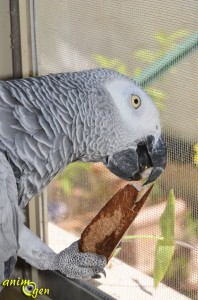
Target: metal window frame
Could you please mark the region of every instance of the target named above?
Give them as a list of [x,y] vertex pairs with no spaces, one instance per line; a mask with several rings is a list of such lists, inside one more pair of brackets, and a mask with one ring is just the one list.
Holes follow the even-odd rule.
[[11,26],[10,17],[11,19],[10,9],[10,5],[9,1],[5,0],[1,0],[3,1],[0,1],[0,37],[1,41],[0,54],[0,79],[3,80],[7,80],[13,78],[12,53],[12,49],[13,47],[12,43]]

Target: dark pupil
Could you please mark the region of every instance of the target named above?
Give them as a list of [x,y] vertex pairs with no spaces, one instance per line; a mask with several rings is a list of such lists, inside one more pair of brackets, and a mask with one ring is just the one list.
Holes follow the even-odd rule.
[[139,102],[137,98],[135,100],[134,98],[134,103],[137,105]]

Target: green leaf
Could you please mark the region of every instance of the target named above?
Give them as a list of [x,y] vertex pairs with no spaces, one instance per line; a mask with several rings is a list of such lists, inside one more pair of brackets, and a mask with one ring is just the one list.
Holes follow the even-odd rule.
[[147,93],[148,93],[152,96],[150,97],[156,98],[160,100],[164,100],[166,97],[164,93],[160,90],[156,88],[152,88],[148,87],[150,88],[146,88]]
[[127,72],[127,68],[125,64],[120,61],[120,60],[116,58],[114,59],[110,59],[102,55],[98,54],[97,53],[94,57],[95,59],[98,63],[100,67],[109,68],[111,68],[125,75],[129,76],[129,73]]
[[174,252],[174,243],[171,245],[167,245],[167,243],[164,239],[162,242],[160,239],[157,243],[156,251],[155,255],[154,272],[153,276],[154,278],[154,287],[156,288],[161,281],[164,277],[168,269],[170,263],[172,259]]
[[175,199],[173,190],[171,190],[169,196],[165,209],[160,219],[160,224],[161,234],[163,238],[163,240],[158,240],[156,250],[155,254],[154,271],[153,278],[154,276],[154,287],[157,287],[158,285],[164,277],[166,273],[174,253],[174,238],[175,216]]
[[159,111],[163,111],[166,107],[164,103],[163,103],[157,99],[153,99],[155,103],[155,104],[159,110]]
[[124,64],[120,64],[116,69],[118,72],[124,75],[129,76],[129,74],[128,74],[126,66]]
[[120,254],[121,248],[122,247],[119,247],[115,249],[113,253],[113,257],[114,257],[118,256],[119,252]]
[[140,73],[141,75],[142,69],[141,68],[138,68],[134,69],[133,75],[135,79],[136,78],[139,76],[140,76]]
[[162,111],[164,110],[166,106],[163,100],[165,100],[166,97],[164,93],[158,89],[149,87],[150,88],[146,88],[147,93],[149,94],[154,101],[159,110]]
[[186,240],[190,237],[195,236],[197,235],[198,229],[198,219],[193,218],[190,212],[188,211],[187,211],[185,219],[186,229]]
[[177,41],[175,40],[186,37],[191,33],[187,30],[183,29],[180,29],[175,31],[171,34],[170,34],[169,38],[173,41]]
[[76,174],[82,175],[83,173],[84,175],[90,170],[91,164],[89,163],[84,164],[83,162],[75,162],[73,163],[68,165],[66,169],[57,176],[57,180],[61,186],[65,194],[69,196],[71,195],[73,186],[73,181],[75,177],[76,179]]
[[154,35],[155,40],[156,40],[162,45],[167,43],[168,35],[167,37],[166,33],[162,30],[158,32]]
[[109,68],[113,68],[115,65],[115,60],[109,59],[106,57],[102,55],[96,54],[95,56],[95,60],[99,63],[100,67]]
[[154,62],[159,57],[158,53],[156,53],[152,51],[146,49],[144,50],[139,50],[135,52],[135,56],[145,62],[150,63]]
[[60,180],[60,184],[63,190],[66,195],[70,196],[72,191],[72,182],[70,180],[66,178],[66,179],[63,178]]
[[153,235],[127,235],[122,238],[122,242],[131,241],[129,240],[136,239],[140,239],[138,238],[143,239],[148,239],[159,240],[163,240],[163,238],[159,236]]
[[160,219],[160,226],[162,235],[166,241],[174,242],[174,236],[175,218],[175,198],[173,190],[171,190],[169,196],[166,207]]
[[194,144],[193,148],[194,152],[194,160],[193,158],[194,162],[194,163],[197,167],[198,165],[198,144]]

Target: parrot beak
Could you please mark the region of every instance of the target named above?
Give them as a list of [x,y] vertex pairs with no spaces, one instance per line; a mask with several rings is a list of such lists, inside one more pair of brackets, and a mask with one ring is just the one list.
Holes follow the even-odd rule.
[[145,177],[148,177],[147,181],[144,184],[150,183],[157,179],[160,174],[164,171],[166,165],[167,159],[166,147],[163,139],[161,135],[156,141],[155,136],[149,135],[146,140],[142,141],[137,144],[137,149],[133,148],[129,148],[115,153],[110,157],[107,156],[104,163],[109,170],[120,178],[131,181],[137,181],[141,180],[150,169],[148,168],[152,168],[152,171]]
[[151,135],[147,137],[146,143],[146,147],[148,152],[149,158],[147,165],[152,166],[152,170],[148,178],[144,184],[145,185],[150,183],[156,180],[161,174],[164,170],[166,166],[167,160],[167,152],[164,140],[162,136],[160,136],[156,141],[154,137],[154,136]]

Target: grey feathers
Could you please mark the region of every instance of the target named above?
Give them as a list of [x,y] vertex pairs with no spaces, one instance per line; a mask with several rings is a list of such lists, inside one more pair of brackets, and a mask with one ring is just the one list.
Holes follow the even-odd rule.
[[[30,199],[46,185],[61,168],[71,161],[82,157],[86,151],[91,153],[93,146],[88,139],[95,125],[95,100],[98,96],[99,92],[97,88],[108,78],[121,77],[118,73],[108,70],[103,69],[99,70],[86,71],[75,73],[66,73],[4,82],[0,82],[0,150],[5,152],[9,158],[16,178],[19,195],[19,203],[23,208]],[[93,138],[97,137],[93,131]],[[101,105],[99,101],[97,105]]]
[[16,261],[16,254],[18,247],[18,219],[17,206],[18,196],[15,178],[12,170],[9,164],[4,155],[0,151],[0,213],[0,246],[1,244],[0,251],[0,277],[10,276],[13,268]]

